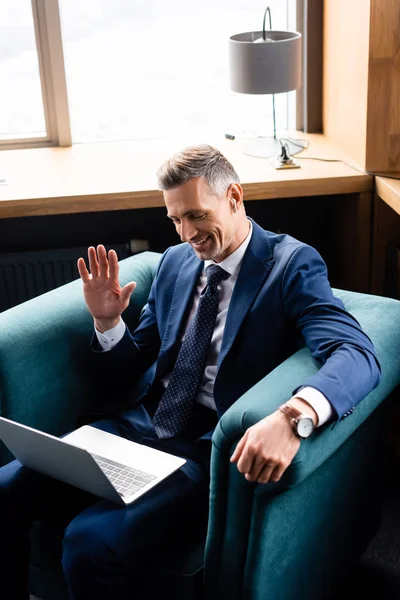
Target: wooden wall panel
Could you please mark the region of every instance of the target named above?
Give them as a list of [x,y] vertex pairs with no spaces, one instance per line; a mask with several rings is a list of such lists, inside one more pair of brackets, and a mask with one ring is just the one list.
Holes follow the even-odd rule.
[[371,0],[370,31],[369,60],[369,72],[367,120],[366,170],[379,173],[400,174],[400,4],[399,0]]
[[368,293],[370,288],[371,250],[372,197],[372,193],[363,193],[356,195],[344,196],[338,200],[333,217],[334,221],[334,238],[332,242],[336,249],[336,267],[340,276],[340,287],[347,289],[364,293]]
[[372,173],[400,178],[400,0],[324,0],[324,88],[323,104],[324,133],[363,168]]
[[370,0],[324,0],[323,91],[323,132],[331,140],[338,145],[361,166],[365,166],[366,142],[369,33]]
[[371,293],[379,295],[387,295],[394,296],[393,291],[393,282],[394,274],[392,261],[390,259],[391,249],[394,247],[400,247],[400,216],[380,198],[375,195],[374,202],[373,237],[372,252]]

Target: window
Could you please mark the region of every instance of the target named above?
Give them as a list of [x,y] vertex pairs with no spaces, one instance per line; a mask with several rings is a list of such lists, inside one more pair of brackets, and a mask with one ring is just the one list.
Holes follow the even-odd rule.
[[0,81],[2,81],[0,99],[0,140],[39,138],[47,138],[39,68],[38,56],[36,48],[33,16],[30,0],[3,0],[0,4]]
[[[199,3],[186,0],[50,0],[2,0],[0,7],[0,75],[4,83],[0,100],[0,145],[20,142],[26,145],[67,145],[77,143],[176,137],[199,141],[228,132],[244,137],[272,134],[272,96],[243,95],[232,92],[229,87],[228,58],[228,40],[231,35],[244,31],[261,30],[266,6],[265,0],[203,0]],[[269,0],[273,29],[294,29],[296,0]],[[293,128],[295,93],[276,95],[277,130]]]
[[[203,0],[199,3],[185,0],[144,0],[132,2],[128,0],[61,0],[60,6],[72,134],[73,142],[155,138],[187,135],[203,137],[228,130],[236,132],[243,130],[272,133],[272,97],[235,94],[229,90],[227,49],[229,36],[240,31],[261,30],[266,0]],[[287,4],[281,0],[274,0],[270,4],[274,28],[287,29]],[[287,129],[287,109],[286,94],[277,95],[278,128]]]

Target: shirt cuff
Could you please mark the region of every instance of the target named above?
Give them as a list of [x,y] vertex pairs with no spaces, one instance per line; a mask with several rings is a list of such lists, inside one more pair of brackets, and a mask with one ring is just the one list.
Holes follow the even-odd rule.
[[306,386],[301,389],[293,396],[301,399],[309,403],[317,414],[318,418],[318,422],[317,427],[319,427],[326,423],[333,415],[333,411],[331,405],[324,394],[315,388],[308,386]]
[[114,347],[115,347],[125,334],[126,326],[125,322],[121,318],[118,324],[113,328],[108,330],[103,333],[99,332],[95,327],[95,332],[100,345],[103,351],[110,351]]

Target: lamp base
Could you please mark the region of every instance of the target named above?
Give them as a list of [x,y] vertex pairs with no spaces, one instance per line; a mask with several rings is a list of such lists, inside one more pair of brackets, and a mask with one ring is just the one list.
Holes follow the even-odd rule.
[[289,169],[293,169],[300,168],[300,164],[297,163],[291,159],[290,162],[288,162],[282,161],[280,157],[274,157],[269,159],[269,161],[273,167],[278,170]]
[[304,148],[297,144],[292,143],[289,139],[282,137],[278,139],[271,137],[264,138],[258,138],[250,141],[243,145],[243,152],[247,155],[262,158],[272,158],[281,155],[282,149],[281,142],[288,145],[290,155],[294,155],[302,151]]

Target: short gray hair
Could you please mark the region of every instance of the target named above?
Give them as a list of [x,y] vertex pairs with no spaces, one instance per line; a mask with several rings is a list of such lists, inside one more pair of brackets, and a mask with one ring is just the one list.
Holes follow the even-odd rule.
[[166,191],[179,186],[194,178],[201,177],[205,180],[208,186],[212,192],[218,195],[223,195],[231,183],[240,183],[239,178],[231,163],[226,159],[220,151],[209,145],[204,144],[195,146],[188,147],[174,155],[163,164],[158,171],[157,176],[159,189]]

